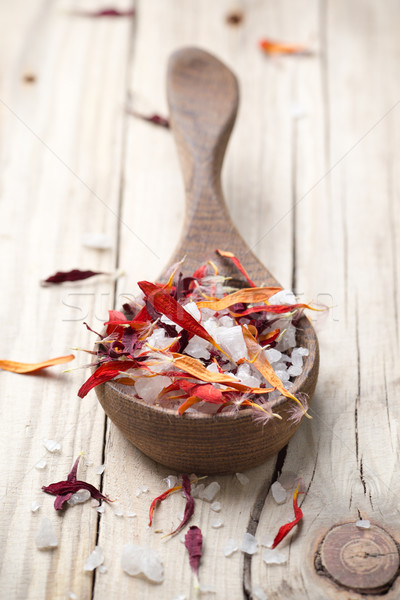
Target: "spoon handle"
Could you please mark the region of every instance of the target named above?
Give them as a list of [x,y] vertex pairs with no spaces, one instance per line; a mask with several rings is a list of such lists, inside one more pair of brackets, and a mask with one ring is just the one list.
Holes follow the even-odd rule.
[[[215,257],[214,251],[218,248],[231,251],[238,255],[249,267],[253,267],[265,281],[271,277],[250,251],[233,224],[225,204],[221,184],[221,172],[224,155],[235,120],[238,108],[239,94],[237,79],[230,69],[212,55],[198,48],[184,48],[174,52],[169,61],[167,79],[167,93],[170,111],[171,126],[174,136],[180,160],[186,195],[186,216],[183,235],[171,263],[175,262],[186,256],[183,268],[186,273],[191,273],[201,264],[207,260]],[[231,269],[224,264],[224,273],[228,276]]]

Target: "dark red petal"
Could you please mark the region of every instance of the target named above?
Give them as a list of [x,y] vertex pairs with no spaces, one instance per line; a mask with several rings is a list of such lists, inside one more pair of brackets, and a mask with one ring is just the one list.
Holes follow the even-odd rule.
[[194,500],[191,494],[191,483],[187,475],[183,475],[182,480],[182,489],[186,499],[186,504],[183,518],[181,522],[175,530],[168,535],[173,535],[179,532],[188,522],[192,516],[194,512]]
[[72,492],[64,495],[58,495],[55,500],[54,505],[55,509],[58,510],[62,510],[63,508],[64,503],[66,502],[72,497],[73,493]]
[[194,573],[198,574],[199,566],[202,554],[202,533],[200,529],[196,526],[191,526],[185,536],[185,547],[187,548],[189,555],[189,559],[190,565]]
[[125,371],[136,366],[138,362],[134,361],[126,361],[121,360],[117,361],[110,361],[101,364],[98,368],[81,387],[78,392],[79,398],[84,398],[91,389],[102,383],[104,383],[116,377],[120,371]]
[[135,15],[135,10],[131,9],[127,10],[120,10],[116,9],[112,8],[108,8],[92,11],[81,11],[79,10],[71,11],[71,14],[84,17],[90,18],[113,17],[131,17]]
[[79,455],[74,464],[71,470],[71,471],[67,477],[67,480],[70,482],[76,482],[77,472],[78,467],[80,458],[80,455]]
[[98,275],[102,275],[106,273],[102,272],[97,272],[89,270],[84,271],[77,269],[73,269],[73,270],[65,272],[60,271],[53,275],[42,281],[42,285],[53,284],[59,284],[65,282],[70,282],[82,280]]

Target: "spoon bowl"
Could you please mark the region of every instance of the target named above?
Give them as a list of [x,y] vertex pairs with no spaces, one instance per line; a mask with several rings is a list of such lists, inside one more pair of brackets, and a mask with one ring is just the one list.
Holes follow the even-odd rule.
[[[231,220],[224,201],[221,185],[221,169],[226,148],[236,116],[239,97],[237,80],[231,71],[213,55],[196,48],[185,48],[174,53],[170,58],[167,79],[167,87],[171,124],[179,155],[185,187],[187,209],[183,235],[169,265],[186,256],[182,269],[185,275],[189,275],[210,258],[216,263],[221,273],[230,278],[230,286],[240,288],[248,286],[245,280],[240,278],[234,266],[225,259],[215,256],[215,248],[232,251],[242,262],[253,281],[258,285],[279,286],[278,282],[258,260],[244,242]],[[281,416],[263,424],[256,422],[251,409],[240,410],[237,414],[223,413],[212,416],[195,411],[181,415],[175,410],[149,404],[133,395],[131,387],[112,381],[96,387],[98,398],[106,413],[123,434],[142,452],[156,461],[179,472],[222,473],[242,471],[260,464],[286,445],[299,426],[300,420],[293,417],[293,401],[283,397],[271,402],[272,411]],[[315,389],[319,365],[318,340],[310,322],[304,315],[297,324],[296,344],[308,349],[302,373],[295,380],[292,394],[306,393],[310,402]],[[160,277],[160,281],[166,281],[168,266]]]

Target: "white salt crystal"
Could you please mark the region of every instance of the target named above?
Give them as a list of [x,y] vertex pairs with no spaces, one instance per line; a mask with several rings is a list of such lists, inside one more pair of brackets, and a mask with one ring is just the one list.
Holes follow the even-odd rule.
[[103,233],[99,233],[84,233],[82,237],[82,244],[87,247],[95,249],[102,250],[110,249],[112,246],[112,242],[110,237]]
[[[282,353],[289,349],[295,347],[296,343],[296,328],[291,324],[286,323],[281,325],[282,329],[286,329],[280,340],[278,344],[278,348]],[[279,327],[278,323],[274,323],[274,327]]]
[[251,374],[250,367],[248,364],[243,364],[239,366],[236,374],[236,378],[240,380],[244,385],[251,387],[260,387],[261,379]]
[[275,370],[276,375],[278,376],[281,381],[281,382],[285,382],[289,380],[289,374],[287,370]]
[[168,489],[170,489],[174,487],[176,485],[177,481],[177,477],[174,475],[170,475],[163,479],[163,480],[166,484]]
[[133,511],[129,511],[126,513],[126,517],[129,518],[133,518],[137,516],[137,514]]
[[47,464],[46,460],[42,459],[35,464],[35,468],[39,470],[43,470],[47,465]]
[[211,336],[214,337],[214,333],[215,333],[218,327],[218,324],[215,318],[209,318],[202,323],[202,325]]
[[146,343],[150,346],[156,348],[164,348],[168,343],[166,340],[167,336],[165,330],[162,328],[156,328],[152,333],[146,340]]
[[254,586],[252,589],[252,593],[253,597],[257,600],[267,600],[267,596],[263,589],[259,586]]
[[58,546],[58,540],[53,528],[52,522],[46,517],[44,517],[41,522],[39,529],[36,534],[35,539],[36,546],[40,549],[49,549],[54,548]]
[[230,357],[236,362],[243,358],[248,358],[247,347],[243,337],[242,327],[238,326],[232,327],[218,327],[213,336],[215,340]]
[[31,505],[31,510],[32,512],[36,512],[40,509],[41,505],[37,501],[33,501]]
[[219,324],[223,326],[224,327],[231,327],[235,325],[235,321],[230,317],[226,315],[219,319]]
[[163,388],[171,384],[171,379],[167,377],[163,376],[157,376],[153,377],[142,377],[137,379],[135,384],[135,388],[138,394],[141,398],[147,402],[154,402]]
[[46,449],[47,450],[52,453],[59,452],[61,451],[61,444],[55,440],[48,439],[44,438],[43,440],[43,444]]
[[220,512],[221,508],[221,503],[217,501],[216,501],[212,503],[210,507],[214,512]]
[[91,496],[89,490],[83,489],[76,492],[75,492],[67,502],[69,505],[73,506],[77,504],[86,502]]
[[184,310],[190,314],[196,321],[200,321],[201,319],[201,313],[195,302],[191,301],[183,306]]
[[260,544],[265,547],[270,548],[273,544],[274,538],[271,534],[265,533],[264,533],[260,541]]
[[121,564],[122,568],[128,575],[135,576],[143,574],[148,579],[156,583],[161,583],[164,578],[162,563],[155,551],[148,547],[143,547],[132,544],[125,544],[123,547],[121,559]]
[[70,599],[68,600],[78,600],[78,596],[73,592],[69,592],[68,598]]
[[309,351],[308,349],[303,347],[300,347],[296,349],[298,353],[299,354],[303,356],[307,356],[309,355]]
[[281,357],[281,352],[279,351],[274,348],[270,348],[270,349],[265,350],[265,354],[268,360],[271,364],[275,363],[279,361]]
[[94,463],[93,461],[89,460],[85,460],[85,466],[88,467],[92,466]]
[[309,115],[307,111],[304,106],[303,107],[300,103],[294,102],[296,103],[292,103],[290,112],[293,119],[300,119],[305,117]]
[[141,495],[149,492],[149,488],[146,486],[142,486],[141,488],[137,488],[136,493],[136,497],[140,497]]
[[232,554],[238,550],[238,546],[235,540],[231,538],[229,539],[228,539],[223,548],[224,556],[227,557],[231,556]]
[[180,594],[177,596],[175,596],[173,600],[186,600],[186,596],[184,594]]
[[99,475],[103,474],[103,473],[105,469],[105,465],[103,464],[95,468],[95,473]]
[[119,517],[123,517],[123,510],[119,507],[117,507],[113,509],[114,513],[115,516]]
[[201,498],[205,488],[205,484],[201,483],[192,487],[191,492],[192,497],[195,498]]
[[292,366],[288,368],[288,374],[293,377],[301,375],[303,369],[301,368],[303,367],[294,366]]
[[268,302],[272,305],[273,305],[296,304],[297,302],[296,298],[291,290],[281,290],[269,298]]
[[168,325],[176,326],[175,327],[178,333],[182,330],[182,327],[174,323],[174,322],[164,315],[163,314],[160,318],[160,321]]
[[364,529],[369,529],[370,527],[370,521],[368,520],[361,519],[356,522],[356,526],[359,528]]
[[272,495],[274,499],[277,504],[282,504],[286,501],[287,495],[287,493],[284,487],[277,481],[272,484],[271,489]]
[[250,481],[248,477],[245,475],[241,473],[236,473],[236,476],[238,480],[242,486],[246,486],[249,482]]
[[253,554],[257,552],[258,543],[254,535],[251,534],[247,532],[243,534],[242,543],[240,548],[242,552],[249,554]]
[[92,571],[101,565],[104,561],[104,553],[101,547],[95,545],[95,548],[91,554],[88,557],[85,562],[83,570],[86,571]]
[[218,519],[213,519],[215,520],[211,523],[211,527],[215,528],[216,529],[223,527],[224,523],[224,521],[220,518],[216,518]]
[[106,573],[107,572],[107,568],[103,565],[100,565],[98,568],[98,572],[102,574]]
[[214,481],[214,482],[210,483],[203,491],[201,495],[201,499],[211,503],[220,490],[220,485],[219,483]]
[[202,358],[206,360],[210,359],[210,353],[208,349],[210,345],[207,341],[197,336],[193,336],[187,345],[185,349],[185,353],[195,358]]
[[265,563],[268,564],[282,564],[286,563],[287,559],[285,555],[277,550],[278,549],[265,549],[263,552],[262,557]]
[[215,587],[207,583],[201,582],[199,582],[199,589],[200,593],[205,593],[203,594],[212,593],[216,593]]
[[210,372],[219,373],[219,371],[218,367],[216,363],[212,362],[211,364],[206,367]]
[[97,512],[101,514],[104,513],[105,507],[104,509],[104,505],[102,505],[96,508]]

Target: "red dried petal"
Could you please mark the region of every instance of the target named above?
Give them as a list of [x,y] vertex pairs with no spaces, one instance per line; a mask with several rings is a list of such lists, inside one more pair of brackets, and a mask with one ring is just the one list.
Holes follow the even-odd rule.
[[230,259],[237,268],[242,274],[251,287],[256,287],[256,286],[243,266],[240,261],[232,252],[224,251],[217,249],[216,252],[222,257]]
[[154,513],[156,507],[172,493],[173,493],[183,488],[179,485],[169,489],[164,492],[153,500],[151,503],[149,511],[149,526],[151,526]]
[[183,518],[181,522],[175,530],[167,535],[173,535],[179,532],[188,522],[192,516],[194,512],[194,500],[191,494],[191,483],[187,475],[183,475],[182,480],[182,489],[186,499],[186,504]]
[[98,385],[113,379],[121,372],[137,366],[137,362],[129,360],[128,361],[118,360],[116,361],[109,361],[101,364],[89,378],[81,387],[78,392],[78,396],[81,398],[85,397],[89,391]]
[[135,117],[145,121],[162,127],[168,129],[170,128],[170,123],[168,119],[162,116],[155,114],[147,115],[132,109],[127,109],[127,113],[132,115]]
[[297,504],[297,499],[299,487],[299,483],[294,493],[293,500],[293,506],[294,510],[295,518],[292,522],[287,523],[281,526],[273,542],[272,549],[276,548],[276,547],[288,534],[299,522],[303,517],[303,513],[301,509]]
[[90,18],[113,17],[131,17],[135,15],[135,10],[131,9],[125,10],[120,10],[112,8],[107,8],[93,11],[81,11],[79,10],[71,11],[71,14],[78,16]]
[[65,282],[70,282],[84,280],[92,277],[98,275],[104,275],[107,273],[101,272],[97,272],[89,270],[84,271],[77,269],[73,269],[73,270],[65,272],[60,271],[49,277],[41,282],[41,285],[55,284],[59,284]]
[[202,533],[200,529],[196,526],[191,526],[185,536],[185,546],[188,551],[189,555],[189,562],[191,567],[193,571],[196,575],[198,574],[199,566],[202,555]]

